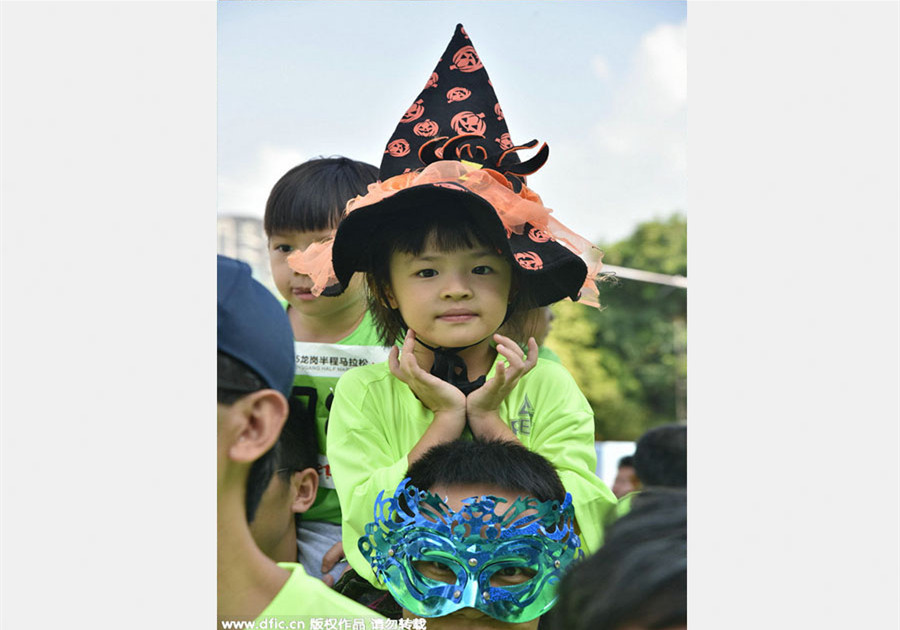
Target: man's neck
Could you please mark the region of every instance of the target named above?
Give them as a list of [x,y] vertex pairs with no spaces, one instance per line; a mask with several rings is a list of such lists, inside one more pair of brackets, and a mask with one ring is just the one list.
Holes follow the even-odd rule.
[[242,497],[220,496],[218,514],[217,573],[218,619],[223,620],[238,620],[255,619],[268,605],[281,589],[290,576],[288,571],[279,567],[256,546],[247,524]]

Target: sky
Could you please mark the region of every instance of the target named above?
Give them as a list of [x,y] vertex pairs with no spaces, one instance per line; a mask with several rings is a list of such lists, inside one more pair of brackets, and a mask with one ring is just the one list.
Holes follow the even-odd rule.
[[343,155],[379,166],[384,147],[400,118],[422,88],[459,23],[463,24],[490,76],[514,140],[518,145],[534,138],[549,144],[551,157],[541,170],[529,177],[529,184],[563,224],[597,243],[611,243],[628,236],[640,222],[687,212],[686,153],[687,110],[686,9],[685,2],[565,1],[466,2],[432,1],[374,2],[331,0],[325,2],[239,1],[218,2],[218,213],[261,217],[270,188],[286,170],[314,156]]

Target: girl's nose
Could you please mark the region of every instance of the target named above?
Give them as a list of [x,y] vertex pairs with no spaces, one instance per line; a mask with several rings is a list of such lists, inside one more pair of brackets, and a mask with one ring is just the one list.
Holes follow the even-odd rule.
[[441,297],[448,299],[465,299],[472,296],[471,288],[466,278],[458,274],[445,274],[446,280],[442,288]]

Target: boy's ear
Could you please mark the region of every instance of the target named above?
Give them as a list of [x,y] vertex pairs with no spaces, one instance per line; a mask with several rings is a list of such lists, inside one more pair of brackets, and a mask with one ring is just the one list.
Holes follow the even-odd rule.
[[229,457],[236,462],[253,463],[273,447],[279,436],[288,414],[288,402],[279,391],[271,389],[263,389],[244,396],[233,404],[240,421],[237,437],[228,450]]
[[318,488],[319,476],[316,468],[307,468],[302,470],[294,472],[291,477],[290,485],[290,489],[292,497],[292,512],[303,514],[311,507],[315,500]]

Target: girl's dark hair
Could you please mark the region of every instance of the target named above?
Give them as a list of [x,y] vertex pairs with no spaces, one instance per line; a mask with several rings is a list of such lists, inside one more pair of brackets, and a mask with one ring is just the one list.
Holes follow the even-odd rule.
[[264,219],[264,228],[267,236],[290,231],[315,231],[333,228],[339,221],[348,200],[366,193],[368,185],[378,180],[378,169],[370,164],[339,156],[314,158],[291,169],[276,182],[267,200]]
[[[401,222],[385,219],[372,236],[372,242],[383,245],[369,248],[367,266],[370,271],[366,274],[368,305],[382,342],[387,345],[392,345],[403,338],[406,327],[399,310],[390,308],[388,298],[390,291],[390,261],[393,253],[419,255],[429,243],[441,251],[452,251],[483,246],[502,252],[505,246],[505,235],[489,236],[478,230],[472,221],[465,220],[454,212],[437,212],[427,213],[405,212]],[[531,307],[523,293],[516,290],[519,284],[518,265],[511,263],[512,273],[511,297],[509,317]]]

